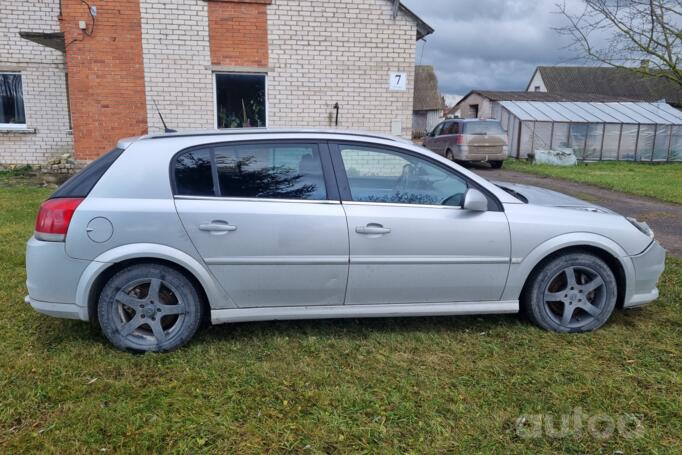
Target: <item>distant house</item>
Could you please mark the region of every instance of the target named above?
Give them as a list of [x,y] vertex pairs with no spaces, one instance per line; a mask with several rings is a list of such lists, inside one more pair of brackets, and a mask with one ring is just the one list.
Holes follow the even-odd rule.
[[668,80],[660,77],[647,77],[626,69],[604,67],[540,66],[535,71],[527,87],[528,92],[568,93],[577,94],[589,94],[630,98],[638,101],[655,102],[663,101],[677,108],[682,110],[682,91],[679,86]]
[[415,136],[422,136],[427,132],[432,130],[439,122],[443,117],[443,111],[444,103],[443,98],[438,89],[438,81],[433,67],[426,65],[418,65],[415,70],[415,78],[412,131]]

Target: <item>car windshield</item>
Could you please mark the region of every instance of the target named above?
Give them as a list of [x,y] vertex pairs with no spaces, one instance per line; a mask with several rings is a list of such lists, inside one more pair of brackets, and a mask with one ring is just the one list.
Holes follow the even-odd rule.
[[475,122],[464,122],[464,128],[463,133],[473,135],[498,135],[505,134],[499,122],[491,121],[477,121]]

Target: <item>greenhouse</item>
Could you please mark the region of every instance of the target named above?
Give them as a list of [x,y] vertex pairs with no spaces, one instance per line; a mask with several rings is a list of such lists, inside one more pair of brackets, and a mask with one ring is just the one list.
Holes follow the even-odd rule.
[[682,112],[665,103],[629,102],[564,102],[542,101],[497,101],[492,108],[493,117],[500,120],[509,137],[509,156],[524,158],[538,150],[572,150],[579,160],[595,161],[602,160],[669,161],[682,161]]

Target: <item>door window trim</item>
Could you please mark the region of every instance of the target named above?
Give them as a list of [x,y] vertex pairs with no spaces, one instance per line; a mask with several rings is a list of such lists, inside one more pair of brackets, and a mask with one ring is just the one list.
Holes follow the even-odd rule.
[[[169,174],[172,192],[175,199],[197,200],[247,201],[252,202],[269,202],[321,204],[340,203],[340,194],[333,168],[329,146],[325,141],[288,139],[282,140],[266,139],[262,140],[234,141],[226,141],[202,144],[184,148],[173,155],[169,163]],[[215,161],[215,148],[225,146],[239,146],[242,145],[316,145],[320,158],[326,190],[326,199],[313,200],[309,199],[267,198],[233,197],[220,195],[217,167]],[[197,150],[209,150],[211,159],[211,168],[213,181],[214,195],[194,196],[177,194],[177,185],[175,173],[178,156]]]
[[342,203],[350,205],[393,206],[398,207],[452,209],[461,210],[461,207],[455,206],[410,204],[404,204],[396,203],[353,201],[352,194],[349,182],[341,154],[341,146],[345,145],[363,147],[408,155],[425,161],[440,168],[446,172],[450,172],[465,182],[468,188],[474,188],[482,192],[488,198],[489,204],[489,211],[504,212],[503,204],[490,191],[471,179],[442,163],[427,156],[411,150],[360,141],[329,141],[329,150],[339,192]]

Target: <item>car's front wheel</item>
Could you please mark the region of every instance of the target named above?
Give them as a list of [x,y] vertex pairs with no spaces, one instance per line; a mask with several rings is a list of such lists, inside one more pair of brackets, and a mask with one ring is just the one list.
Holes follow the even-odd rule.
[[601,259],[589,253],[577,252],[562,255],[548,261],[532,274],[523,298],[523,307],[530,320],[543,329],[558,332],[586,332],[595,330],[605,324],[615,308],[617,297],[617,284],[615,276],[607,264]]
[[171,351],[184,345],[191,339],[199,328],[202,317],[202,305],[198,294],[192,283],[180,272],[170,267],[159,264],[136,264],[121,270],[112,276],[105,285],[100,295],[98,305],[98,318],[102,331],[108,340],[119,349],[140,352],[152,351],[159,352]]

